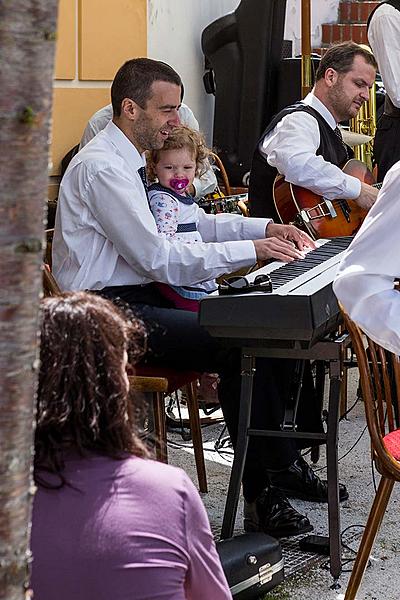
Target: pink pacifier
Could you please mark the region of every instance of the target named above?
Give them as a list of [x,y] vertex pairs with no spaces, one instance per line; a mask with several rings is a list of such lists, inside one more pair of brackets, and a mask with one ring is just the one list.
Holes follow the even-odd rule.
[[189,179],[187,178],[172,178],[169,183],[173,190],[179,192],[183,190],[187,187],[189,183]]

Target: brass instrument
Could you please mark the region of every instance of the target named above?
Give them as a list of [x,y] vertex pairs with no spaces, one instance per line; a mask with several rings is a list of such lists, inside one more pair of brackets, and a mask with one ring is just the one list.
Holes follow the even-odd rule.
[[[375,81],[369,92],[369,100],[362,105],[356,117],[350,120],[350,130],[359,134],[370,136],[372,139],[365,143],[354,147],[354,157],[364,163],[371,172],[374,166],[373,157],[373,140],[376,130],[376,86]],[[363,48],[367,49],[371,52],[370,46],[362,45]]]
[[370,90],[369,100],[362,105],[359,112],[355,118],[350,121],[350,130],[357,133],[370,136],[372,139],[366,143],[354,147],[354,152],[355,158],[366,164],[368,168],[372,171],[374,166],[373,159],[373,140],[376,130],[376,109],[375,82]]

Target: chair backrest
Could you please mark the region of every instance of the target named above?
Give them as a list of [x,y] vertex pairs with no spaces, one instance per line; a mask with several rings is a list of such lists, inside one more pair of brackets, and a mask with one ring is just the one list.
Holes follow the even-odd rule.
[[61,289],[59,288],[58,284],[51,271],[52,262],[51,260],[52,248],[52,244],[54,232],[54,229],[49,229],[45,231],[46,235],[46,243],[44,255],[43,270],[43,291],[45,297],[58,295],[61,294]]
[[228,176],[222,161],[218,155],[212,152],[210,154],[210,159],[212,159],[216,164],[218,169],[219,169],[223,182],[224,189],[225,195],[231,195],[232,193],[231,187],[229,181]]
[[43,267],[43,292],[45,297],[55,296],[62,293],[59,287],[57,282],[52,274],[48,264],[44,262]]
[[386,448],[384,438],[389,433],[399,428],[398,417],[400,413],[400,360],[398,356],[386,350],[367,336],[351,319],[341,307],[345,323],[351,337],[358,364],[363,401],[365,406],[366,418],[371,440],[372,450],[376,465],[379,471],[385,470],[391,474],[398,477],[400,470],[400,463],[393,458]]

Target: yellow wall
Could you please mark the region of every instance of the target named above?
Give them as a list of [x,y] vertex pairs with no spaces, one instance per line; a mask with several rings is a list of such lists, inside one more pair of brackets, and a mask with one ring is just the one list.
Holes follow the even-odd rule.
[[59,0],[58,28],[54,92],[52,145],[51,152],[53,165],[51,175],[59,175],[61,160],[68,150],[78,143],[88,118],[98,109],[110,102],[109,88],[116,71],[124,61],[134,57],[147,55],[147,0]]

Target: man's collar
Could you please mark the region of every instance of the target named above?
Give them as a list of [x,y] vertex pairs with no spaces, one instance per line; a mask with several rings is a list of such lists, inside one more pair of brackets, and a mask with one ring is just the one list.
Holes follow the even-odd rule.
[[327,108],[315,95],[312,90],[308,95],[304,98],[303,103],[313,108],[326,120],[330,127],[334,130],[337,126],[336,121],[332,114]]
[[141,155],[133,144],[117,125],[111,120],[106,126],[104,130],[126,161],[136,170],[143,166],[146,164],[145,155]]

